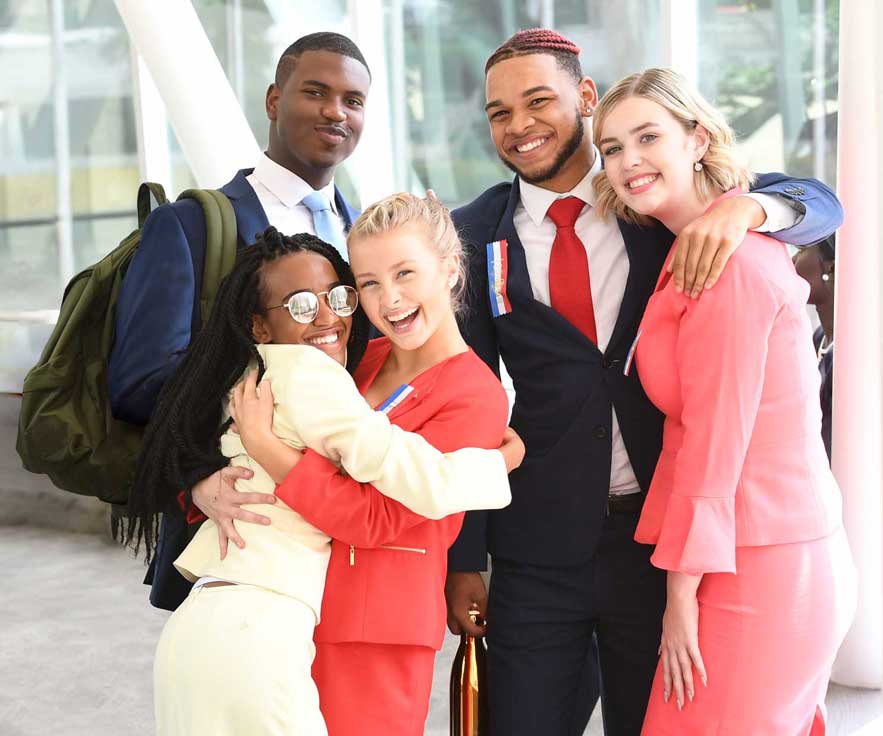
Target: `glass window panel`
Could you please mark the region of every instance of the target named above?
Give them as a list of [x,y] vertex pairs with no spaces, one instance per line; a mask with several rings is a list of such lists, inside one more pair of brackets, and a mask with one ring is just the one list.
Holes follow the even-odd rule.
[[[36,360],[48,327],[34,325],[35,313],[41,313],[40,319],[51,319],[51,310],[58,309],[65,282],[79,269],[104,257],[133,227],[139,170],[132,93],[129,41],[112,0],[74,0],[62,2],[16,2],[0,4],[0,256],[5,264],[0,280],[0,390],[17,389],[7,381]],[[70,248],[60,246],[58,218],[65,216],[58,200],[59,176],[70,179],[64,195],[70,202]],[[59,89],[65,110],[57,111],[53,51],[56,41],[63,43],[63,83]],[[63,37],[54,39],[50,13],[54,5],[63,11]],[[66,116],[67,126],[56,132],[56,127]],[[66,147],[69,155],[58,159]]]
[[[25,311],[58,308],[63,286],[60,279],[55,219],[41,224],[13,225],[0,222],[0,260],[5,265],[0,271],[0,311],[20,310]],[[0,362],[6,359],[6,354],[0,351]]]
[[[111,250],[116,247],[123,238],[137,227],[137,215],[133,212],[126,211],[118,215],[84,218],[76,218],[73,224],[74,242],[78,244],[75,254],[75,270],[78,271],[100,260]],[[137,185],[136,184],[126,190],[133,200],[129,203],[133,208]]]
[[763,2],[740,0],[702,0],[699,4],[699,88],[724,111],[739,136],[742,150],[750,166],[760,170],[786,170],[794,176],[817,176],[832,185],[835,179],[838,77],[839,2],[835,0],[767,0]]

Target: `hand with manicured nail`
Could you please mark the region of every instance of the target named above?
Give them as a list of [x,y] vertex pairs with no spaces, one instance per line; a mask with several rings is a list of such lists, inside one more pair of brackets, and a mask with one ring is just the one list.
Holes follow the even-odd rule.
[[707,687],[707,675],[699,648],[698,633],[699,608],[696,594],[701,576],[669,571],[668,576],[667,605],[663,620],[663,630],[660,650],[663,672],[663,696],[666,704],[674,693],[678,710],[682,709],[688,700],[692,702],[695,696],[694,672],[703,685]]
[[219,538],[220,556],[222,561],[226,556],[229,539],[241,549],[245,548],[245,542],[236,529],[234,520],[265,525],[272,523],[268,517],[243,509],[242,506],[248,504],[271,504],[276,502],[276,497],[270,494],[251,492],[240,492],[235,489],[235,480],[252,478],[252,470],[240,467],[227,467],[216,472],[194,485],[191,495],[194,505],[216,524]]
[[703,290],[711,288],[719,278],[731,256],[744,239],[748,230],[761,226],[767,218],[764,210],[755,200],[741,195],[722,200],[709,212],[698,218],[681,230],[676,242],[675,251],[667,270],[673,274],[676,291],[685,293],[692,298],[697,298]]

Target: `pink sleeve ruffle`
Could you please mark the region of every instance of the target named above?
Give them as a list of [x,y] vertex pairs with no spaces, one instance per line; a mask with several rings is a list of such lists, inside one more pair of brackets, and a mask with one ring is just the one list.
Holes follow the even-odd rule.
[[651,563],[660,569],[697,575],[707,573],[735,573],[735,502],[733,497],[685,497],[673,493],[669,499]]

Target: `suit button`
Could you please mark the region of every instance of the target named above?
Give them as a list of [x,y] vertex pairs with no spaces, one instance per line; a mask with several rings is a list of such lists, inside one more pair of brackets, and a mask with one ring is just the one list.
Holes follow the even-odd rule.
[[608,429],[600,424],[593,429],[592,434],[595,439],[602,440],[608,437]]
[[805,189],[803,186],[795,185],[789,185],[783,188],[784,193],[789,195],[796,196],[801,196],[805,194]]
[[612,364],[612,360],[606,355],[604,355],[601,362],[602,368],[606,369],[605,370],[610,368]]

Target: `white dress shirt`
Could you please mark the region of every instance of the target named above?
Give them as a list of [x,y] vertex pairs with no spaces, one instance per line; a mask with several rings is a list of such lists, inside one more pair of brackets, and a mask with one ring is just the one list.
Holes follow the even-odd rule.
[[[556,199],[575,196],[587,204],[576,220],[575,232],[586,248],[599,349],[605,352],[618,317],[629,273],[629,261],[624,242],[615,217],[603,219],[597,215],[592,180],[602,169],[600,152],[594,147],[594,164],[584,178],[569,192],[559,193],[520,180],[520,201],[514,212],[514,225],[525,252],[527,266],[534,298],[550,307],[549,266],[551,250],[557,231],[555,224],[546,216],[549,208]],[[638,492],[639,485],[628,457],[614,408],[612,415],[612,447],[610,493],[614,495]],[[772,231],[792,227],[802,215],[793,209],[789,200],[770,195],[750,195],[764,208],[768,219],[758,231]]]
[[[245,178],[254,190],[270,224],[285,236],[304,232],[316,235],[312,212],[301,201],[314,191],[310,185],[300,177],[272,160],[266,155],[262,155],[257,163],[253,172]],[[341,238],[345,242],[345,223],[335,201],[334,181],[320,190],[327,198],[340,226]]]

